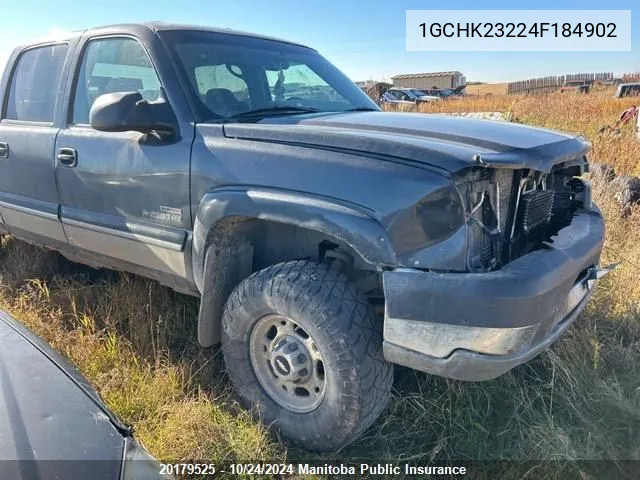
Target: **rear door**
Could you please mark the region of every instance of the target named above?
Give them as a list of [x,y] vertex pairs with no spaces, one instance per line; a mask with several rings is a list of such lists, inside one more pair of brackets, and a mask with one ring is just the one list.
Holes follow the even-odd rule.
[[[89,117],[91,106],[99,96],[107,93],[139,91],[146,100],[154,100],[165,95],[163,85],[149,54],[145,43],[129,35],[112,34],[82,39],[70,89],[71,95],[66,123],[58,135],[55,148],[57,153],[56,173],[61,205],[61,220],[70,244],[96,256],[98,263],[152,277],[170,285],[189,278],[190,262],[187,256],[191,226],[189,183],[190,150],[193,139],[193,126],[184,125],[176,139],[165,141],[135,132],[101,132],[90,128]],[[172,281],[166,281],[167,276],[174,277]]]
[[56,43],[27,48],[17,55],[17,61],[8,63],[14,67],[7,69],[3,83],[5,93],[0,124],[0,215],[9,231],[17,237],[33,240],[52,246],[67,242],[58,215],[58,199],[54,171],[54,146],[59,129],[56,123],[57,113],[62,106],[60,101],[65,62],[71,50],[69,43]]

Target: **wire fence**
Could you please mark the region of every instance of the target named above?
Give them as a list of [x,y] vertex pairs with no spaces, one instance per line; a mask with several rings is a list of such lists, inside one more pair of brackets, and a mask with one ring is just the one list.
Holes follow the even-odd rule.
[[640,73],[629,73],[623,75],[622,79],[624,83],[629,83],[640,82]]

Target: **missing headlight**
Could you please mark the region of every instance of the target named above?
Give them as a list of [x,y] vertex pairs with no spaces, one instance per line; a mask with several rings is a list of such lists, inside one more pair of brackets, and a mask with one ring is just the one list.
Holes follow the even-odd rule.
[[412,207],[396,215],[389,228],[389,233],[397,253],[402,254],[413,252],[445,240],[458,230],[464,223],[464,209],[458,192],[450,185],[433,192],[422,199]]

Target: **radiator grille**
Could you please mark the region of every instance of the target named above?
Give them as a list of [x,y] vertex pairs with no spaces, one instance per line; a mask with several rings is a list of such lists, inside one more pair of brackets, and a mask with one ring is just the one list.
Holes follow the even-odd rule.
[[554,190],[536,190],[523,194],[521,198],[518,219],[518,223],[524,232],[530,232],[539,226],[550,222],[554,200]]

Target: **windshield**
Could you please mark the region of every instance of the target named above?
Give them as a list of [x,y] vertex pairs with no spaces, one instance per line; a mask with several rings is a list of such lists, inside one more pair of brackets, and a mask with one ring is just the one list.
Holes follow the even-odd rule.
[[417,89],[412,89],[410,90],[415,96],[420,97],[427,95],[423,92]]
[[186,78],[200,121],[224,121],[234,118],[249,118],[254,111],[258,117],[274,115],[348,111],[353,110],[379,110],[376,104],[353,82],[314,50],[300,46],[271,40],[239,35],[199,31],[167,31],[161,33],[166,40],[182,74]]

